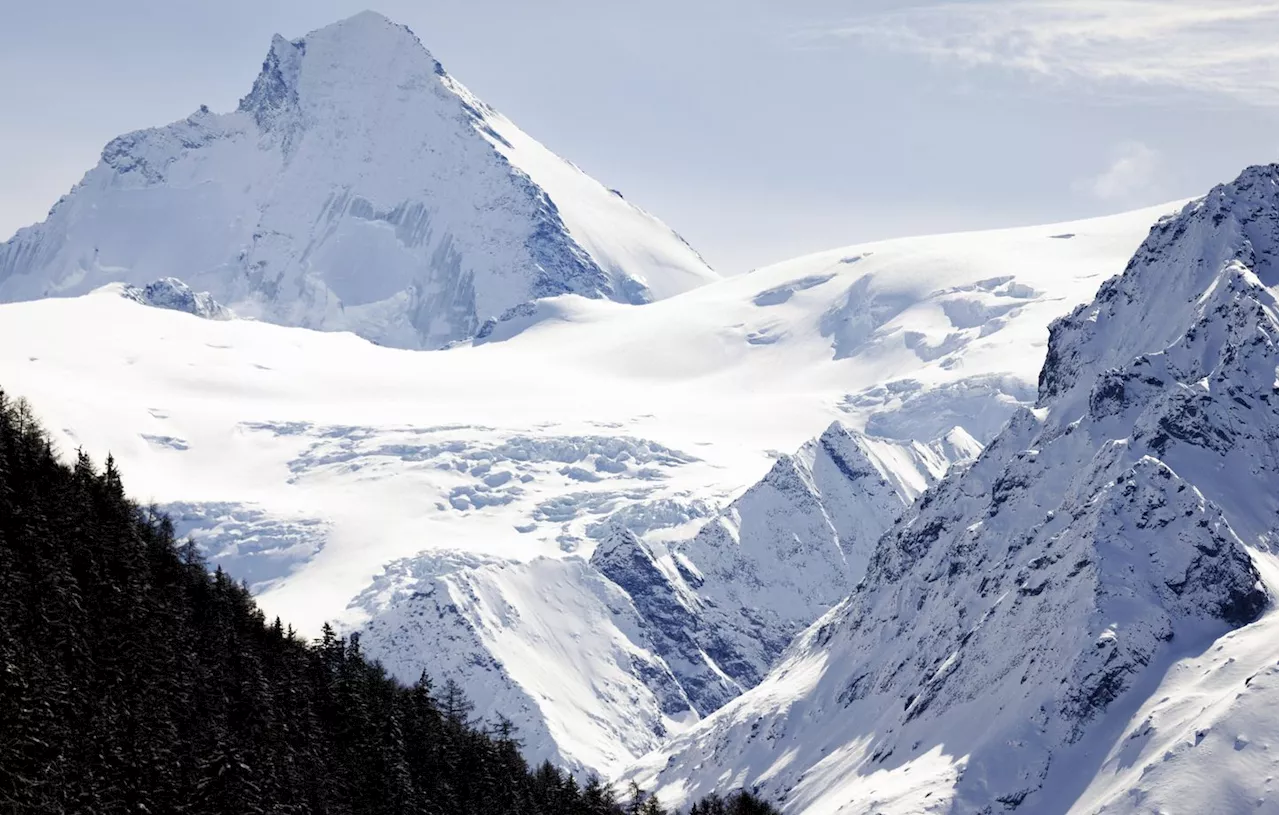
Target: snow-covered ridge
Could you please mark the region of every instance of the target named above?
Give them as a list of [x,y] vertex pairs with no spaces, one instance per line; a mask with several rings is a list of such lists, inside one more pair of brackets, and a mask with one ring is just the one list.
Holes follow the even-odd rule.
[[0,301],[81,294],[112,281],[140,285],[174,273],[246,317],[327,330],[350,330],[383,345],[428,349],[473,336],[482,324],[536,298],[568,293],[629,303],[650,303],[717,278],[681,237],[547,150],[448,76],[410,31],[368,11],[290,41],[276,35],[253,87],[233,113],[216,114],[203,107],[182,122],[123,135],[105,146],[100,164],[52,209],[45,222],[21,230],[0,248]]
[[[693,665],[708,667],[721,682],[708,682],[707,692],[689,692],[694,708],[704,716],[738,693],[757,684],[794,635],[845,596],[862,577],[874,542],[915,496],[956,464],[966,464],[982,448],[959,427],[946,438],[927,444],[867,437],[836,421],[818,438],[806,443],[793,455],[782,455],[762,480],[745,491],[689,540],[678,541],[650,556],[672,588],[663,590],[678,598],[699,621],[696,625],[672,624],[670,604],[647,603],[640,609],[654,630],[654,638],[693,646]],[[591,561],[624,588],[637,577],[616,561],[604,566],[609,554],[601,546]],[[646,545],[631,537],[633,550]]]
[[951,436],[967,439],[943,455],[940,446],[865,437],[837,422],[794,454],[781,456],[768,473],[687,540],[645,542],[624,528],[617,528],[597,546],[590,563],[631,596],[657,654],[669,664],[687,699],[683,704],[701,716],[709,714],[760,679],[796,633],[848,593],[861,577],[873,543],[918,492],[953,466],[969,461],[981,447],[959,429]]
[[[1124,273],[1105,282],[1092,302],[1081,305],[1052,324],[1050,351],[1039,380],[1039,400],[1060,399],[1091,384],[1086,373],[1123,365],[1150,348],[1162,348],[1176,341],[1186,329],[1186,320],[1203,307],[1202,299],[1210,295],[1212,282],[1232,260],[1254,275],[1262,286],[1274,290],[1280,282],[1276,253],[1277,219],[1275,165],[1249,167],[1234,181],[1215,187],[1207,196],[1188,202],[1180,213],[1161,219],[1127,265]],[[1138,321],[1132,321],[1138,302],[1145,306]]]
[[167,277],[139,287],[126,284],[119,288],[121,295],[131,300],[147,305],[179,311],[208,319],[231,319],[235,317],[235,313],[220,304],[207,292],[195,292],[178,278]]
[[[1043,371],[1040,406],[1019,411],[973,464],[929,488],[877,544],[859,589],[803,633],[762,683],[639,763],[629,774],[673,800],[728,786],[758,786],[793,812],[1143,811],[1275,809],[1275,720],[1276,629],[1277,323],[1274,270],[1277,168],[1253,168],[1153,229],[1124,274],[1102,286],[1096,300],[1055,325]],[[1197,746],[1233,740],[1234,752]],[[1195,785],[1172,782],[1180,773],[1198,779]]]

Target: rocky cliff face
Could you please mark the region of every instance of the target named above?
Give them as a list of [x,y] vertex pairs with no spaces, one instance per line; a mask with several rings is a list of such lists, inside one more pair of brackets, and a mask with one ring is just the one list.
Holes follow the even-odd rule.
[[[1277,320],[1275,286],[1276,166],[1253,168],[1155,227],[1123,275],[1103,285],[1096,300],[1053,325],[1037,409],[1021,409],[975,462],[927,490],[876,545],[861,586],[805,632],[761,684],[642,762],[632,775],[677,797],[715,788],[727,778],[764,787],[791,811],[1035,811],[1070,804],[1089,784],[1120,729],[1180,658],[1205,652],[1217,637],[1260,618],[1274,603],[1255,562],[1267,561],[1276,537]],[[1275,659],[1272,651],[1248,656],[1263,666]]]
[[858,434],[837,422],[794,454],[780,457],[768,473],[688,541],[652,547],[625,533],[597,549],[591,563],[631,596],[661,654],[680,679],[696,712],[705,716],[758,682],[798,632],[849,593],[862,577],[875,541],[915,497],[955,464],[965,464],[982,448],[960,428],[930,444],[894,441]]
[[179,279],[170,277],[158,280],[141,287],[126,285],[121,288],[121,294],[128,299],[147,305],[184,312],[207,319],[232,319],[236,314],[220,304],[207,292],[195,292]]
[[369,11],[292,41],[276,36],[256,81],[235,112],[216,114],[203,107],[183,121],[118,137],[105,147],[100,163],[39,223],[0,245],[0,300],[81,294],[111,281],[140,285],[173,274],[246,316],[324,330],[350,330],[381,344],[427,349],[470,337],[483,325],[534,299],[570,293],[637,304],[668,296],[716,278],[695,252],[668,228],[546,150],[450,77],[408,29]]

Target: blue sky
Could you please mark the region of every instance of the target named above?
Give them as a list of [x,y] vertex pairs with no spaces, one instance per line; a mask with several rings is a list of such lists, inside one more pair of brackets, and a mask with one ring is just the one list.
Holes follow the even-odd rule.
[[66,0],[9,7],[0,30],[0,217],[0,238],[37,219],[93,164],[106,141],[123,132],[180,119],[201,105],[230,110],[251,85],[274,32],[293,38],[369,6],[410,26],[451,73],[549,147],[670,223],[723,272],[733,273],[808,252],[881,237],[1035,223],[1106,213],[1198,194],[1247,165],[1277,159],[1277,12],[1275,2],[1160,0],[981,0],[921,3],[734,0],[620,2],[489,0],[342,2],[338,0],[225,0],[219,3]]

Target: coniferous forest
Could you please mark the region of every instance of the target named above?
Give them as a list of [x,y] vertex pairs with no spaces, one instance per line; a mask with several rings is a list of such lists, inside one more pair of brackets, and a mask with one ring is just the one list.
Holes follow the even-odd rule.
[[[577,779],[547,764],[531,769],[521,756],[519,736],[507,721],[479,721],[458,685],[434,685],[426,674],[410,688],[401,685],[361,654],[357,636],[345,639],[327,628],[319,641],[306,642],[279,620],[267,622],[247,590],[220,571],[210,572],[192,542],[178,543],[169,519],[130,501],[111,458],[100,470],[82,452],[72,467],[61,462],[29,406],[0,392],[0,813],[255,815],[542,814],[664,813],[658,802],[635,788],[620,796],[596,779]],[[776,810],[748,793],[694,803],[690,815],[766,815]]]

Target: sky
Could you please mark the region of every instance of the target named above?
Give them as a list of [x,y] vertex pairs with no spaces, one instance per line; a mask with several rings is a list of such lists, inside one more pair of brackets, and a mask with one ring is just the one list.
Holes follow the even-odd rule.
[[380,0],[223,0],[211,4],[168,0],[14,0],[0,18],[0,239],[35,221],[95,163],[104,144],[121,133],[181,119],[202,105],[230,111],[250,87],[275,32],[293,38],[369,7],[409,26],[450,73],[544,144],[670,224],[723,273],[737,273],[795,256],[869,240],[918,234],[1043,223],[1097,215],[1198,195],[1252,163],[1275,161],[1278,155],[1277,3],[1240,0],[975,0],[944,2],[793,0]]

